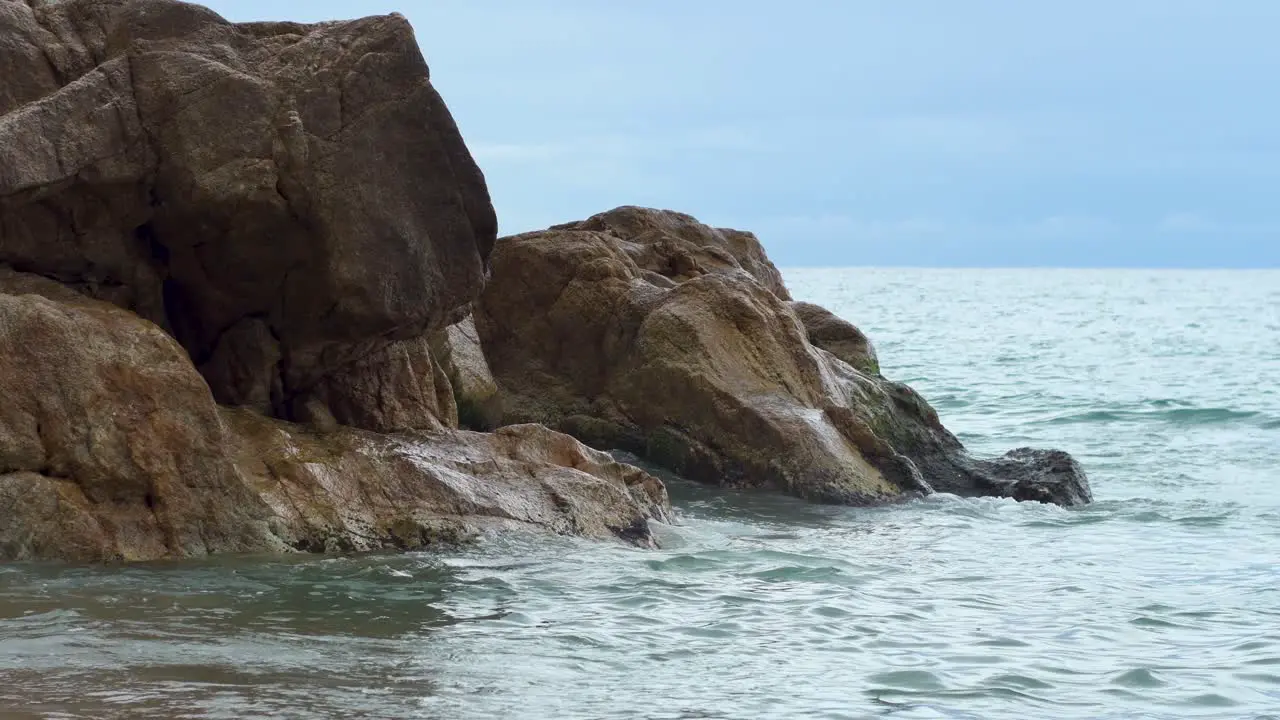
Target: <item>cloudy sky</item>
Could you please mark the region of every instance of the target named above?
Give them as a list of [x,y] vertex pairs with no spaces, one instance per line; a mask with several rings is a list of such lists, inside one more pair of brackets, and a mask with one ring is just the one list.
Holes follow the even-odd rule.
[[1082,0],[1055,3],[1018,0],[732,0],[419,0],[299,3],[282,0],[208,0],[229,19],[327,19],[400,10],[413,22],[438,87],[487,175],[505,233],[580,218],[623,203],[680,209],[715,224],[755,230],[780,265],[1280,267],[1280,3],[1273,0]]

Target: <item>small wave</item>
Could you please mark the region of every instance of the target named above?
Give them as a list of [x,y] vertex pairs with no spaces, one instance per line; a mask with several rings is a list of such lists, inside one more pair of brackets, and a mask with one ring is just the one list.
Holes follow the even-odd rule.
[[1151,404],[1156,409],[1101,409],[1063,414],[1040,421],[1040,424],[1059,425],[1124,423],[1148,423],[1157,422],[1188,426],[1242,423],[1255,423],[1264,428],[1273,429],[1280,426],[1280,418],[1274,418],[1255,411],[1236,410],[1228,408],[1204,408],[1170,405],[1171,401],[1157,401],[1162,404]]
[[1189,699],[1186,704],[1199,707],[1232,707],[1238,704],[1236,701],[1226,696],[1216,693],[1209,693],[1196,696]]
[[894,689],[919,690],[940,690],[945,687],[941,679],[932,672],[921,670],[900,670],[875,674],[868,679],[871,683],[887,686]]
[[1112,684],[1133,688],[1155,688],[1165,686],[1167,683],[1150,670],[1145,668],[1136,668],[1118,675],[1111,680]]

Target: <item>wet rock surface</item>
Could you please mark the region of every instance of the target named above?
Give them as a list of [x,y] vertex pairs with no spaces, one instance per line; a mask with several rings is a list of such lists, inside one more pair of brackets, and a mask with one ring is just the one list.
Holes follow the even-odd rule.
[[997,460],[975,460],[940,422],[936,412],[912,389],[881,377],[871,342],[854,326],[817,306],[792,301],[752,235],[709,228],[682,214],[626,206],[585,221],[499,240],[492,258],[492,276],[476,308],[477,329],[500,391],[505,422],[544,422],[599,448],[622,448],[693,479],[735,487],[769,487],[818,501],[857,504],[884,502],[936,491],[1078,504],[1089,500],[1088,483],[1081,469],[1062,452],[1019,451]]
[[42,277],[0,271],[0,384],[8,390],[0,417],[0,559],[139,560],[230,552],[302,551],[356,551],[429,546],[492,530],[523,529],[622,539],[645,546],[653,543],[646,520],[666,518],[668,507],[663,484],[639,469],[619,463],[565,435],[540,426],[517,426],[486,434],[436,428],[437,432],[393,435],[342,427],[322,429],[283,422],[249,410],[219,407],[180,346],[159,327],[113,305],[89,299]]

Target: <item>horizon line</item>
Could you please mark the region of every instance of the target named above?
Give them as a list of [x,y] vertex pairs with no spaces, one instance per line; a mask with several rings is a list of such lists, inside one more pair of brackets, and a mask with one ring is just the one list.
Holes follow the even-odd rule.
[[1102,271],[1171,271],[1194,272],[1269,272],[1280,271],[1280,265],[1254,266],[1166,266],[1113,265],[1099,266],[1077,265],[914,265],[910,264],[858,265],[793,265],[774,263],[781,270],[1079,270]]

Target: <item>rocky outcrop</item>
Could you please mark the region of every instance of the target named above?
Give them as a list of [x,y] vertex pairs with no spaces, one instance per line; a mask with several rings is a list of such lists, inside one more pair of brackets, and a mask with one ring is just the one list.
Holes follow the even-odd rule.
[[0,405],[0,559],[137,560],[228,552],[355,550],[417,547],[493,529],[526,528],[652,544],[647,519],[666,516],[666,495],[661,482],[545,427],[508,427],[489,435],[460,431],[456,395],[470,420],[484,417],[496,393],[473,332],[458,324],[481,289],[497,226],[484,181],[435,89],[407,21],[396,15],[308,26],[288,23],[230,24],[207,9],[170,0],[0,0]]
[[430,78],[407,21],[397,15],[319,24],[230,23],[209,10],[172,0],[0,0],[0,548],[0,559],[137,560],[231,552],[364,550],[423,547],[490,530],[529,529],[654,544],[648,521],[667,517],[666,489],[655,477],[589,447],[628,450],[689,477],[732,486],[770,487],[817,500],[861,505],[939,490],[1072,504],[1089,501],[1080,466],[1064,453],[1020,450],[994,461],[971,458],[918,394],[880,376],[873,347],[859,329],[816,306],[792,301],[778,272],[751,233],[707,227],[686,214],[627,207],[495,245],[496,223],[485,183]]
[[820,501],[860,504],[886,501],[936,490],[966,495],[997,495],[1074,505],[1089,500],[1088,483],[1078,465],[1063,453],[1023,450],[994,461],[973,459],[939,421],[936,412],[912,389],[880,377],[872,346],[856,328],[816,306],[790,302],[777,274],[752,236],[704,227],[684,214],[627,207],[580,222],[499,240],[493,256],[491,278],[476,308],[477,329],[500,391],[504,422],[541,422],[569,433],[596,447],[625,449],[691,478],[731,486],[769,487]]
[[478,294],[497,226],[484,181],[435,89],[408,22],[398,15],[308,26],[289,23],[231,24],[207,9],[170,0],[69,0],[61,2],[0,2],[0,233],[0,264],[49,277],[125,308],[169,330],[193,358],[220,403],[249,406],[285,418],[311,415],[320,401],[340,420],[379,429],[430,426],[431,388],[409,387],[407,398],[388,399],[384,379],[424,360],[417,348],[398,345],[458,320],[457,312]]
[[137,560],[231,552],[354,550],[420,547],[491,529],[527,528],[652,544],[646,520],[665,517],[667,502],[663,484],[640,470],[619,463],[569,437],[538,426],[510,427],[491,435],[444,430],[432,434],[386,435],[344,428],[326,430],[289,424],[243,409],[220,408],[181,347],[157,326],[117,307],[87,298],[42,277],[0,271],[0,387],[7,389],[0,407],[0,559]]

